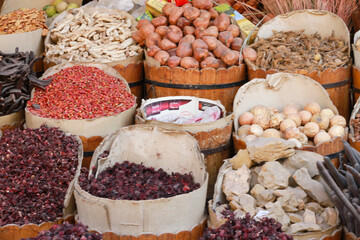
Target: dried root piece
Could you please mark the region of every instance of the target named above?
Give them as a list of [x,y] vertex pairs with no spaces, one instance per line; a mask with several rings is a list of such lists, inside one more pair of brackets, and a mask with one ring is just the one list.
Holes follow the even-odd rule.
[[62,21],[58,22],[50,32],[50,37],[53,43],[46,47],[46,56],[49,58],[58,58],[65,59],[69,61],[84,62],[99,62],[106,63],[125,60],[127,58],[138,55],[142,53],[142,49],[132,38],[132,21],[123,15],[96,12],[91,15],[85,12],[80,8],[68,14]]
[[270,69],[276,69],[280,71],[293,71],[299,69],[305,70],[309,72],[316,71],[322,71],[329,68],[335,68],[347,66],[349,63],[348,49],[343,40],[336,39],[332,36],[325,38],[323,38],[317,33],[310,35],[303,34],[304,31],[296,32],[292,31],[286,32],[274,32],[274,36],[266,39],[262,39],[250,46],[257,51],[257,58],[254,65],[259,68]]

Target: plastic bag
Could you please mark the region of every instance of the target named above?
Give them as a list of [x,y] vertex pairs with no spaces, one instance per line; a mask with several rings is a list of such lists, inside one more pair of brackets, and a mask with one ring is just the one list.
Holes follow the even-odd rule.
[[92,1],[85,5],[88,6],[95,7],[106,8],[117,9],[125,11],[129,11],[134,8],[134,4],[132,0],[99,0],[95,1]]
[[173,113],[169,113],[165,115],[156,117],[156,119],[153,115],[150,119],[165,122],[169,122],[179,124],[203,123],[205,123],[215,121],[219,119],[221,114],[221,113],[220,109],[216,106],[206,108],[205,111],[198,112],[197,114],[194,114],[188,111],[184,111],[179,114]]

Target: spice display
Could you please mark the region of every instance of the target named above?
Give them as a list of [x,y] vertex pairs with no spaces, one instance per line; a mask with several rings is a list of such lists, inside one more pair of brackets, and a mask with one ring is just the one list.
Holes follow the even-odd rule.
[[[43,29],[47,30],[47,26],[45,24],[45,12],[34,9],[19,9],[1,16],[0,17],[0,35],[7,34],[11,34],[28,32],[37,30],[38,29]],[[43,35],[46,35],[47,32],[43,32]]]
[[258,105],[251,109],[251,111],[243,113],[238,119],[240,126],[238,130],[238,135],[248,141],[254,140],[257,137],[270,137],[283,138],[295,142],[297,147],[299,148],[305,145],[317,145],[321,143],[327,142],[336,137],[343,137],[345,133],[346,122],[345,118],[339,115],[335,115],[333,111],[327,108],[322,109],[318,103],[314,102],[309,102],[302,110],[300,105],[291,103],[284,106],[282,114],[278,109],[272,108],[268,108],[262,105]]
[[151,167],[145,167],[144,165],[132,163],[126,161],[122,163],[116,163],[113,167],[109,167],[99,174],[97,178],[93,175],[89,177],[88,169],[83,168],[79,179],[79,183],[82,188],[94,196],[116,200],[146,200],[162,198],[166,198],[190,192],[199,189],[200,185],[194,182],[191,174],[185,174],[175,173],[169,174],[162,169],[156,170]]
[[347,228],[347,230],[353,233],[358,237],[360,237],[360,190],[360,153],[349,145],[349,143],[343,141],[345,149],[345,155],[341,154],[340,157],[341,165],[337,170],[328,157],[324,157],[324,162],[318,162],[317,165],[321,176],[330,188],[330,194],[331,198],[339,212],[342,222]]
[[293,71],[299,69],[305,70],[309,72],[316,71],[322,71],[329,68],[333,69],[348,66],[350,59],[348,52],[349,48],[343,40],[337,39],[333,36],[323,38],[317,33],[310,35],[304,34],[304,31],[298,32],[288,31],[290,32],[275,32],[273,36],[265,39],[262,39],[249,46],[257,52],[256,60],[253,53],[250,55],[243,51],[244,58],[249,60],[247,63],[251,65],[253,68],[274,69],[282,71]]
[[287,240],[291,240],[294,238],[286,234],[281,231],[281,224],[270,218],[264,218],[260,220],[256,220],[251,218],[250,214],[246,214],[245,218],[236,218],[235,214],[229,210],[222,213],[223,215],[227,216],[227,220],[225,224],[221,225],[219,228],[215,229],[206,228],[201,240],[218,240],[216,239],[229,240],[235,239],[242,240],[272,239]]
[[27,108],[32,114],[46,118],[61,119],[92,119],[106,116],[110,116],[118,114],[134,106],[135,102],[135,98],[127,89],[125,84],[118,79],[105,73],[104,71],[94,67],[80,65],[66,68],[47,78],[52,80],[51,84],[44,89],[37,89],[34,94],[33,98],[27,103]]
[[73,136],[66,136],[65,133],[55,128],[48,128],[44,126],[38,129],[10,130],[4,131],[0,141],[0,218],[0,226],[11,224],[21,225],[30,223],[37,224],[54,221],[63,215],[63,201],[70,182],[73,180],[78,163],[78,150],[79,144]]
[[57,239],[66,240],[102,240],[103,238],[99,233],[95,233],[91,232],[88,231],[88,227],[80,223],[73,225],[67,222],[64,223],[60,225],[55,225],[50,229],[47,231],[42,231],[37,237],[24,239],[22,240],[53,240]]
[[87,12],[87,8],[78,8],[69,11],[63,19],[55,24],[54,28],[50,30],[50,39],[46,38],[51,42],[45,42],[46,52],[46,57],[50,59],[63,59],[72,62],[90,62],[107,63],[125,60],[125,59],[142,54],[142,48],[134,42],[131,36],[133,32],[133,23],[129,16],[124,14],[96,11],[92,14]]
[[[277,160],[268,159],[262,165],[249,168],[247,166],[229,162],[223,173],[222,189],[227,201],[224,205],[228,203],[231,209],[237,217],[243,217],[248,213],[253,217],[258,218],[266,217],[273,218],[280,223],[282,230],[291,235],[307,232],[316,232],[320,231],[324,232],[339,225],[340,221],[338,212],[335,208],[325,189],[316,166],[317,162],[322,161],[324,157],[319,154],[305,151],[295,151],[286,158],[277,158]],[[252,154],[251,149],[243,151],[247,151]]]
[[226,13],[218,13],[213,7],[213,2],[209,0],[204,1],[200,0],[195,0],[191,3],[188,3],[179,8],[174,3],[166,3],[163,9],[165,16],[159,16],[151,21],[144,19],[140,20],[137,27],[138,31],[134,32],[131,37],[141,45],[146,45],[148,55],[155,58],[162,65],[166,65],[172,68],[179,66],[183,68],[224,68],[239,64],[240,50],[243,40],[239,37],[240,33],[239,27],[235,24],[231,24],[231,19]]
[[0,116],[7,115],[16,112],[25,108],[27,102],[30,98],[30,93],[34,86],[42,88],[50,84],[51,80],[39,80],[33,70],[33,66],[36,61],[40,60],[40,58],[36,58],[33,52],[19,52],[17,47],[15,53],[7,54],[0,52]]

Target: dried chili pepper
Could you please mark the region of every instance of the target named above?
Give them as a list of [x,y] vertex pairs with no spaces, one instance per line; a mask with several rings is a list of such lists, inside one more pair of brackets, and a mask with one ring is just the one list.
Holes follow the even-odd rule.
[[34,114],[45,118],[64,119],[92,119],[106,116],[110,116],[118,114],[134,106],[135,102],[135,96],[130,93],[123,82],[116,78],[107,74],[103,71],[95,67],[78,65],[64,69],[53,75],[47,79],[52,79],[52,83],[43,90],[39,89],[35,91],[33,99],[28,102],[27,107],[30,112]]

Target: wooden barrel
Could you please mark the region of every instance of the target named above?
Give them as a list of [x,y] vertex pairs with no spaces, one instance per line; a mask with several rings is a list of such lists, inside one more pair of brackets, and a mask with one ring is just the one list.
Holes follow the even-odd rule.
[[113,66],[112,66],[128,83],[132,93],[133,94],[137,97],[137,103],[139,107],[141,105],[141,101],[143,97],[144,81],[144,64],[142,60],[132,62],[125,65],[123,64],[117,64]]
[[206,218],[203,222],[193,228],[192,230],[188,231],[182,231],[178,233],[168,233],[162,234],[158,236],[153,234],[144,234],[136,237],[134,236],[122,236],[112,232],[107,232],[102,234],[104,240],[157,240],[197,240],[201,238],[206,225]]
[[[296,73],[304,75],[309,77],[315,80],[321,84],[325,88],[329,95],[332,101],[338,110],[340,115],[344,116],[348,121],[350,116],[350,96],[351,82],[352,66],[345,67],[336,69],[327,69],[321,73],[316,71],[309,73],[303,70],[297,70],[291,73]],[[255,70],[249,66],[248,71],[248,79],[249,81],[255,78],[266,78],[267,75],[280,72],[276,70],[271,70],[257,69]]]
[[343,239],[346,240],[360,240],[360,237],[357,237],[354,233],[350,232],[349,233],[346,227],[344,227],[344,235]]
[[0,130],[13,129],[17,128],[22,127],[25,121],[25,117],[24,110],[21,110],[21,111],[7,115],[0,117]]
[[353,81],[352,85],[353,95],[353,102],[356,103],[360,95],[360,69],[354,65],[352,69],[352,73],[353,75],[352,77]]
[[[206,169],[209,174],[209,181],[207,193],[207,197],[208,199],[212,197],[214,191],[214,187],[220,167],[222,166],[224,160],[231,157],[233,152],[231,138],[233,121],[232,118],[233,114],[226,114],[224,106],[218,102],[194,97],[184,96],[167,97],[145,100],[142,104],[140,108],[138,108],[135,117],[135,124],[144,124],[162,127],[167,129],[185,131],[194,137],[198,142],[201,152],[204,154]],[[170,107],[175,102],[188,101],[188,104],[194,104],[195,108],[200,105],[213,106],[217,106],[223,111],[220,119],[209,123],[201,123],[181,124],[169,123],[156,120],[146,120],[151,115],[147,112],[154,111],[151,109],[156,109],[162,103],[167,103]],[[169,109],[164,109],[162,110],[166,111]],[[172,112],[177,111],[173,109]]]
[[61,224],[65,221],[70,222],[68,223],[74,224],[75,222],[74,215],[68,215],[68,216],[64,218],[60,218],[57,220],[53,222],[46,222],[38,225],[32,224],[28,224],[20,226],[19,226],[12,224],[6,225],[2,227],[0,227],[0,239],[3,240],[18,240],[36,237],[41,231],[45,231],[49,230],[52,226],[56,224],[56,225]]
[[245,74],[245,65],[233,66],[227,69],[223,68],[217,70],[208,68],[199,70],[200,69],[186,69],[178,67],[172,68],[165,66],[152,66],[145,62],[145,83],[146,87],[145,98],[154,98],[170,96],[192,96],[214,100],[220,100],[225,107],[227,111],[232,111],[233,101],[235,95],[240,86],[246,83]]

